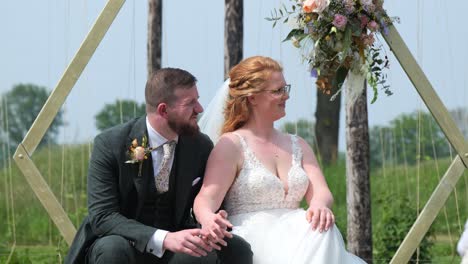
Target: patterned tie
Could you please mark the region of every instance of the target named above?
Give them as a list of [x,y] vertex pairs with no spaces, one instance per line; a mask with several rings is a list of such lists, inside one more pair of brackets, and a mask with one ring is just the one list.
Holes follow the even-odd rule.
[[163,193],[168,191],[169,187],[169,177],[171,169],[170,162],[172,156],[173,158],[174,149],[175,151],[176,142],[174,141],[167,141],[163,146],[163,154],[162,161],[161,163],[159,172],[155,177],[156,188],[159,193]]

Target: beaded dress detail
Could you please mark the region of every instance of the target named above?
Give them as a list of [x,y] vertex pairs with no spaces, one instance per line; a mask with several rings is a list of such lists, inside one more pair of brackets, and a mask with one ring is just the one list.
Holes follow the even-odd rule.
[[334,226],[327,231],[321,233],[317,230],[312,230],[306,219],[305,209],[300,208],[300,204],[306,193],[309,183],[309,179],[302,166],[302,151],[296,136],[291,135],[292,163],[287,176],[287,184],[283,183],[278,177],[264,166],[249,147],[245,139],[240,134],[233,132],[239,137],[244,157],[244,161],[242,167],[226,195],[224,205],[229,216],[229,220],[234,226],[232,232],[242,237],[249,243],[254,254],[254,264],[305,264],[314,263],[360,264],[366,262],[346,251],[343,239],[337,227]]

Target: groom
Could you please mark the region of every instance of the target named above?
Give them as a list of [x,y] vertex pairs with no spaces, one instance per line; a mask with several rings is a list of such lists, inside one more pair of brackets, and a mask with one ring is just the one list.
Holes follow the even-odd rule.
[[[88,216],[81,225],[64,263],[252,263],[252,253],[249,246],[242,238],[235,236],[224,241],[215,241],[227,245],[222,247],[207,238],[196,225],[191,213],[194,198],[200,189],[204,174],[207,159],[214,145],[206,135],[200,133],[197,123],[197,116],[204,110],[198,101],[198,94],[195,76],[181,69],[165,68],[154,73],[149,79],[146,85],[145,94],[147,115],[107,130],[96,137],[88,171]],[[216,255],[212,249],[220,249]]]

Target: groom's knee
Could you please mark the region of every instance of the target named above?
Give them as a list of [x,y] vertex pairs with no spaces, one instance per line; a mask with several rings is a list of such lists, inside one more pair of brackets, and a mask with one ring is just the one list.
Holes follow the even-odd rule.
[[89,263],[135,263],[135,256],[134,249],[126,239],[120,236],[115,235],[111,235],[100,238],[95,241],[88,254],[88,259]]
[[221,260],[221,263],[228,264],[240,263],[244,263],[248,264],[252,263],[253,253],[250,244],[240,236],[234,235],[232,239],[227,239],[226,241],[228,245],[227,247],[223,247],[219,255],[219,259]]

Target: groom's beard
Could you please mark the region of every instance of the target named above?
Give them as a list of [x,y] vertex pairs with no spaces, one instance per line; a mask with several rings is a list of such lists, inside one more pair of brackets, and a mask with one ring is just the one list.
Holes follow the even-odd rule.
[[179,120],[176,118],[169,118],[168,120],[168,124],[169,126],[176,134],[184,136],[192,136],[197,134],[200,132],[199,127],[197,123],[193,124],[188,121],[183,120]]

